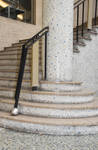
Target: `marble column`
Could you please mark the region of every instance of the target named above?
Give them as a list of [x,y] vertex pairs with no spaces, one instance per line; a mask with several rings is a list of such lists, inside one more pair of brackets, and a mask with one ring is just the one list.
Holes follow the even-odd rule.
[[52,81],[71,81],[72,79],[72,66],[73,48],[73,0],[43,0],[43,26],[49,26],[48,42],[47,63],[47,80]]

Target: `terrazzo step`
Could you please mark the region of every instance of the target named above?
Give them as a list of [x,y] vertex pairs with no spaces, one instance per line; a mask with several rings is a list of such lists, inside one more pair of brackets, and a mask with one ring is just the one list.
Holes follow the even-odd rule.
[[6,128],[10,128],[8,129],[15,130],[25,132],[41,134],[58,135],[80,135],[93,134],[97,134],[98,132],[98,116],[94,117],[86,118],[62,119],[51,118],[35,117],[26,116],[26,115],[11,116],[11,114],[6,112],[0,111],[0,126]]
[[[17,54],[19,55],[0,55],[0,60],[5,59],[9,60],[8,59],[14,60],[12,59],[21,59],[21,54]],[[31,59],[31,55],[29,54],[27,54],[27,58],[25,59]]]
[[[1,53],[0,51],[0,56],[11,55],[21,55],[23,53],[20,51],[2,51]],[[26,54],[31,55],[31,51],[30,51]]]
[[[0,59],[0,65],[6,64],[10,64],[17,65],[20,63],[20,59]],[[26,65],[30,65],[31,63],[31,59],[26,59]]]
[[[13,47],[15,48],[11,47],[6,47],[5,46],[4,51],[1,52],[7,52],[11,51],[9,52],[18,51],[16,52],[21,51],[22,51],[22,48]],[[32,49],[30,48],[29,48],[28,51]]]
[[[0,86],[5,87],[12,87],[16,88],[17,83],[17,79],[13,78],[6,78],[2,77],[1,79],[0,77]],[[32,88],[31,83],[31,81],[29,80],[23,80],[22,83],[22,88],[25,89],[29,88],[30,90]]]
[[[55,104],[41,103],[37,103],[21,101],[19,103],[19,108],[18,106],[19,112],[19,114],[23,114],[25,115],[41,117],[56,118],[79,118],[97,116],[98,114],[98,98],[97,98],[92,102],[91,102],[83,104]],[[4,98],[0,98],[0,110],[10,112],[13,110],[14,102],[16,100],[12,99]]]
[[[44,90],[47,91],[64,91],[62,92],[67,91],[77,91],[81,90],[81,83],[79,82],[57,82],[59,83],[55,82],[41,81],[40,82],[40,89],[44,91]],[[0,77],[0,86],[15,87],[16,87],[17,81],[17,79],[15,78],[10,79],[12,78],[6,78],[2,77],[1,79]],[[29,80],[23,80],[22,84],[23,88],[31,88],[31,81]]]
[[70,82],[72,81],[68,82],[67,81],[65,82],[58,82],[44,81],[40,81],[40,89],[48,91],[77,91],[81,90],[81,84],[83,83],[79,82],[72,82],[74,81]]
[[5,47],[4,50],[7,51],[18,50],[22,50],[22,46],[15,47],[9,46],[11,47]]
[[[21,64],[17,63],[16,65],[14,64],[9,63],[11,64],[5,64],[7,63],[3,64],[4,63],[1,64],[0,65],[0,70],[5,70],[9,68],[12,70],[15,69],[13,70],[18,70],[19,69],[19,65]],[[25,65],[25,69],[28,70],[32,69],[31,68],[31,66],[29,65]],[[41,68],[41,67],[40,66],[40,68]]]
[[[25,90],[21,90],[20,97],[20,99],[33,102],[49,103],[61,104],[72,103],[83,103],[93,101],[94,97],[94,95],[95,93],[91,91],[85,91],[87,90],[82,91],[72,92],[57,92],[41,91],[35,91]],[[11,98],[13,98],[15,94],[15,90],[14,88],[0,87],[0,96]]]
[[[16,64],[10,64],[12,63],[8,64],[5,64],[7,63],[3,64],[4,63],[1,64],[0,65],[0,70],[5,70],[9,68],[12,70],[14,70],[12,69],[18,70],[20,65],[19,63],[15,65]],[[31,65],[26,64],[25,66],[25,70],[31,70]],[[41,64],[39,62],[39,70],[41,73],[42,69]]]
[[[12,69],[7,70],[6,68],[6,70],[2,69],[0,71],[0,78],[3,77],[5,77],[6,79],[6,77],[10,79],[11,78],[17,78],[18,76],[18,71],[19,73],[18,69],[17,71],[13,69],[11,70]],[[24,74],[24,78],[26,79],[30,79],[31,78],[31,74],[30,71],[25,71]]]
[[[21,45],[25,44],[25,42],[20,42],[18,43],[14,43],[11,45],[16,47],[17,46],[23,46]],[[41,40],[39,43],[39,46],[43,45],[42,44]]]
[[[1,69],[0,72],[0,78],[3,78],[1,77],[5,78],[9,78],[9,79],[13,78],[17,78],[18,76],[19,71],[14,69],[10,70],[12,69],[6,70],[8,69],[3,70],[5,69]],[[25,69],[23,78],[25,79],[29,79],[30,80],[31,79],[31,75],[30,71]],[[43,79],[42,78],[42,72],[39,72],[39,80]]]
[[28,40],[30,39],[23,39],[18,41],[21,43],[23,43],[27,41]]

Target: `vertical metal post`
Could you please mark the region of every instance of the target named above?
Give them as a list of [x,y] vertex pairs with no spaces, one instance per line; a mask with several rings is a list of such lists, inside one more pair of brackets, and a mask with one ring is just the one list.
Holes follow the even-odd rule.
[[83,1],[82,8],[82,36],[83,38],[84,30],[84,3]]
[[46,81],[47,75],[47,31],[45,34],[45,75],[44,76]]
[[76,39],[78,43],[79,37],[78,39],[79,33],[79,5],[77,8],[77,24],[76,35]]
[[10,12],[11,14],[10,10],[11,12],[10,8],[11,9],[9,5],[8,7],[8,18],[10,18]]
[[95,18],[94,25],[96,25],[97,19],[97,2],[98,4],[97,0],[96,0],[95,5]]

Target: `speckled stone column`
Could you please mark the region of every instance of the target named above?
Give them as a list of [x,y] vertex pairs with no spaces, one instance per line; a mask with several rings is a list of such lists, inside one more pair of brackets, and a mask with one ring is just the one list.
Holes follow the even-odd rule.
[[47,61],[47,80],[52,81],[61,81],[72,80],[72,66],[73,48],[73,0],[43,0],[43,26],[49,26],[48,44]]

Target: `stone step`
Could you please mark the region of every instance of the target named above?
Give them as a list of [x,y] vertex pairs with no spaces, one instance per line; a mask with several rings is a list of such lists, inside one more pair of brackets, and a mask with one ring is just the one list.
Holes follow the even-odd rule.
[[[41,103],[36,103],[32,102],[31,104],[31,102],[19,101],[19,105],[18,110],[19,110],[19,114],[29,115],[32,116],[45,117],[52,118],[50,117],[55,118],[77,118],[90,117],[98,115],[98,98],[97,98],[92,102],[91,102],[83,104],[57,104]],[[0,110],[10,112],[13,110],[14,102],[16,100],[12,99],[4,98],[0,97]]]
[[[28,101],[34,102],[49,103],[61,104],[72,103],[83,103],[93,101],[94,97],[94,95],[95,93],[91,91],[84,90],[83,92],[83,90],[75,92],[55,92],[51,91],[53,92],[45,91],[30,91],[29,89],[27,90],[21,90],[20,96],[20,100],[21,99]],[[14,88],[0,87],[0,96],[6,97],[13,98],[15,94],[15,90]]]
[[[20,64],[18,62],[15,66],[15,64],[10,64],[12,63],[7,64],[7,65],[2,63],[1,65],[0,63],[0,70],[5,70],[9,68],[11,70],[16,69],[14,70],[19,70],[19,68]],[[26,71],[27,70],[31,70],[31,65],[27,64],[25,66]],[[39,72],[42,72],[42,67],[40,63],[39,64]]]
[[30,39],[22,39],[24,40],[19,40],[20,43],[24,43]]
[[[44,92],[44,90],[47,91],[64,91],[62,92],[67,91],[77,91],[81,90],[81,83],[79,82],[57,82],[59,83],[55,82],[41,81],[40,82],[39,89],[43,90]],[[10,79],[12,78],[9,78],[5,77],[7,78],[2,77],[1,79],[0,77],[0,86],[9,87],[16,87],[17,79],[18,78],[14,78]],[[27,88],[31,87],[31,81],[29,80],[23,80],[22,86],[24,87],[22,88]]]
[[[13,43],[12,46],[14,47],[18,46],[22,46],[22,45],[26,43],[24,42],[20,42],[18,43]],[[43,45],[42,44],[41,40],[39,43],[39,46]]]
[[7,112],[0,111],[0,126],[6,128],[10,128],[8,129],[14,130],[26,132],[33,133],[43,134],[58,135],[80,135],[93,134],[97,134],[98,132],[98,116],[94,117],[86,118],[62,119],[53,118],[37,117],[27,116],[25,115],[11,116],[11,114]]
[[7,51],[18,50],[22,50],[22,46],[19,46],[15,47],[11,46],[9,47],[5,47],[4,50]]
[[[0,86],[5,87],[11,87],[16,88],[17,83],[17,79],[15,78],[6,78],[2,77],[1,79],[0,77]],[[22,83],[22,88],[24,89],[29,88],[27,89],[31,88],[30,89],[32,88],[31,84],[31,80],[23,80]]]
[[[11,51],[10,50],[8,51],[4,51],[0,52],[0,56],[11,55],[21,55],[23,53],[20,51],[13,51],[15,50]],[[31,51],[29,50],[27,54],[30,55],[31,55]]]
[[57,81],[59,82],[44,81],[40,81],[40,89],[47,91],[77,91],[81,90],[81,84],[83,83],[79,82],[70,82],[72,81],[68,82],[67,81],[65,82],[61,82]]
[[[14,50],[22,50],[22,44],[18,43],[20,44],[15,44],[9,47],[5,47],[4,50],[11,50],[9,51]],[[39,44],[39,50],[42,46],[42,44]],[[28,49],[32,49],[32,45],[31,47]]]
[[[3,60],[12,60],[10,61],[14,60],[12,61],[16,60],[20,60],[21,58],[21,54],[3,54],[1,55],[0,56],[0,63],[2,59]],[[27,55],[26,61],[28,61],[28,59],[31,60],[32,56],[31,52],[30,54],[29,52]],[[39,57],[39,61],[41,61],[42,57],[40,55]]]
[[[15,59],[11,58],[13,59],[0,59],[0,65],[7,64],[19,65],[20,61],[20,59]],[[31,65],[31,59],[26,59],[26,65]]]
[[[16,47],[10,46],[12,47],[6,47],[5,46],[4,51],[8,52],[9,51],[22,51],[22,47],[20,46]],[[32,49],[31,46],[28,50],[28,51]]]
[[[5,77],[6,79],[6,77],[10,79],[13,78],[17,78],[18,76],[18,72],[20,71],[13,69],[11,70],[10,68],[9,70],[7,69],[3,70],[5,69],[1,69],[0,72],[0,78],[3,77]],[[26,71],[25,69],[24,76],[25,79],[30,79],[31,78],[31,74],[30,71]]]
[[[19,63],[15,64],[10,64],[12,63],[6,64],[7,63],[3,64],[4,63],[1,64],[0,62],[0,70],[6,70],[7,69],[8,71],[8,68],[11,70],[15,69],[13,70],[19,70],[19,66],[20,64]],[[31,69],[31,65],[26,64],[25,67],[26,70],[30,70]],[[41,67],[40,66],[40,68],[41,68]]]
[[[10,60],[15,60],[19,59],[20,61],[21,57],[21,54],[17,54],[19,55],[0,55],[0,60],[7,59],[7,60],[12,59]],[[31,54],[27,54],[27,58],[25,59],[31,59]]]

